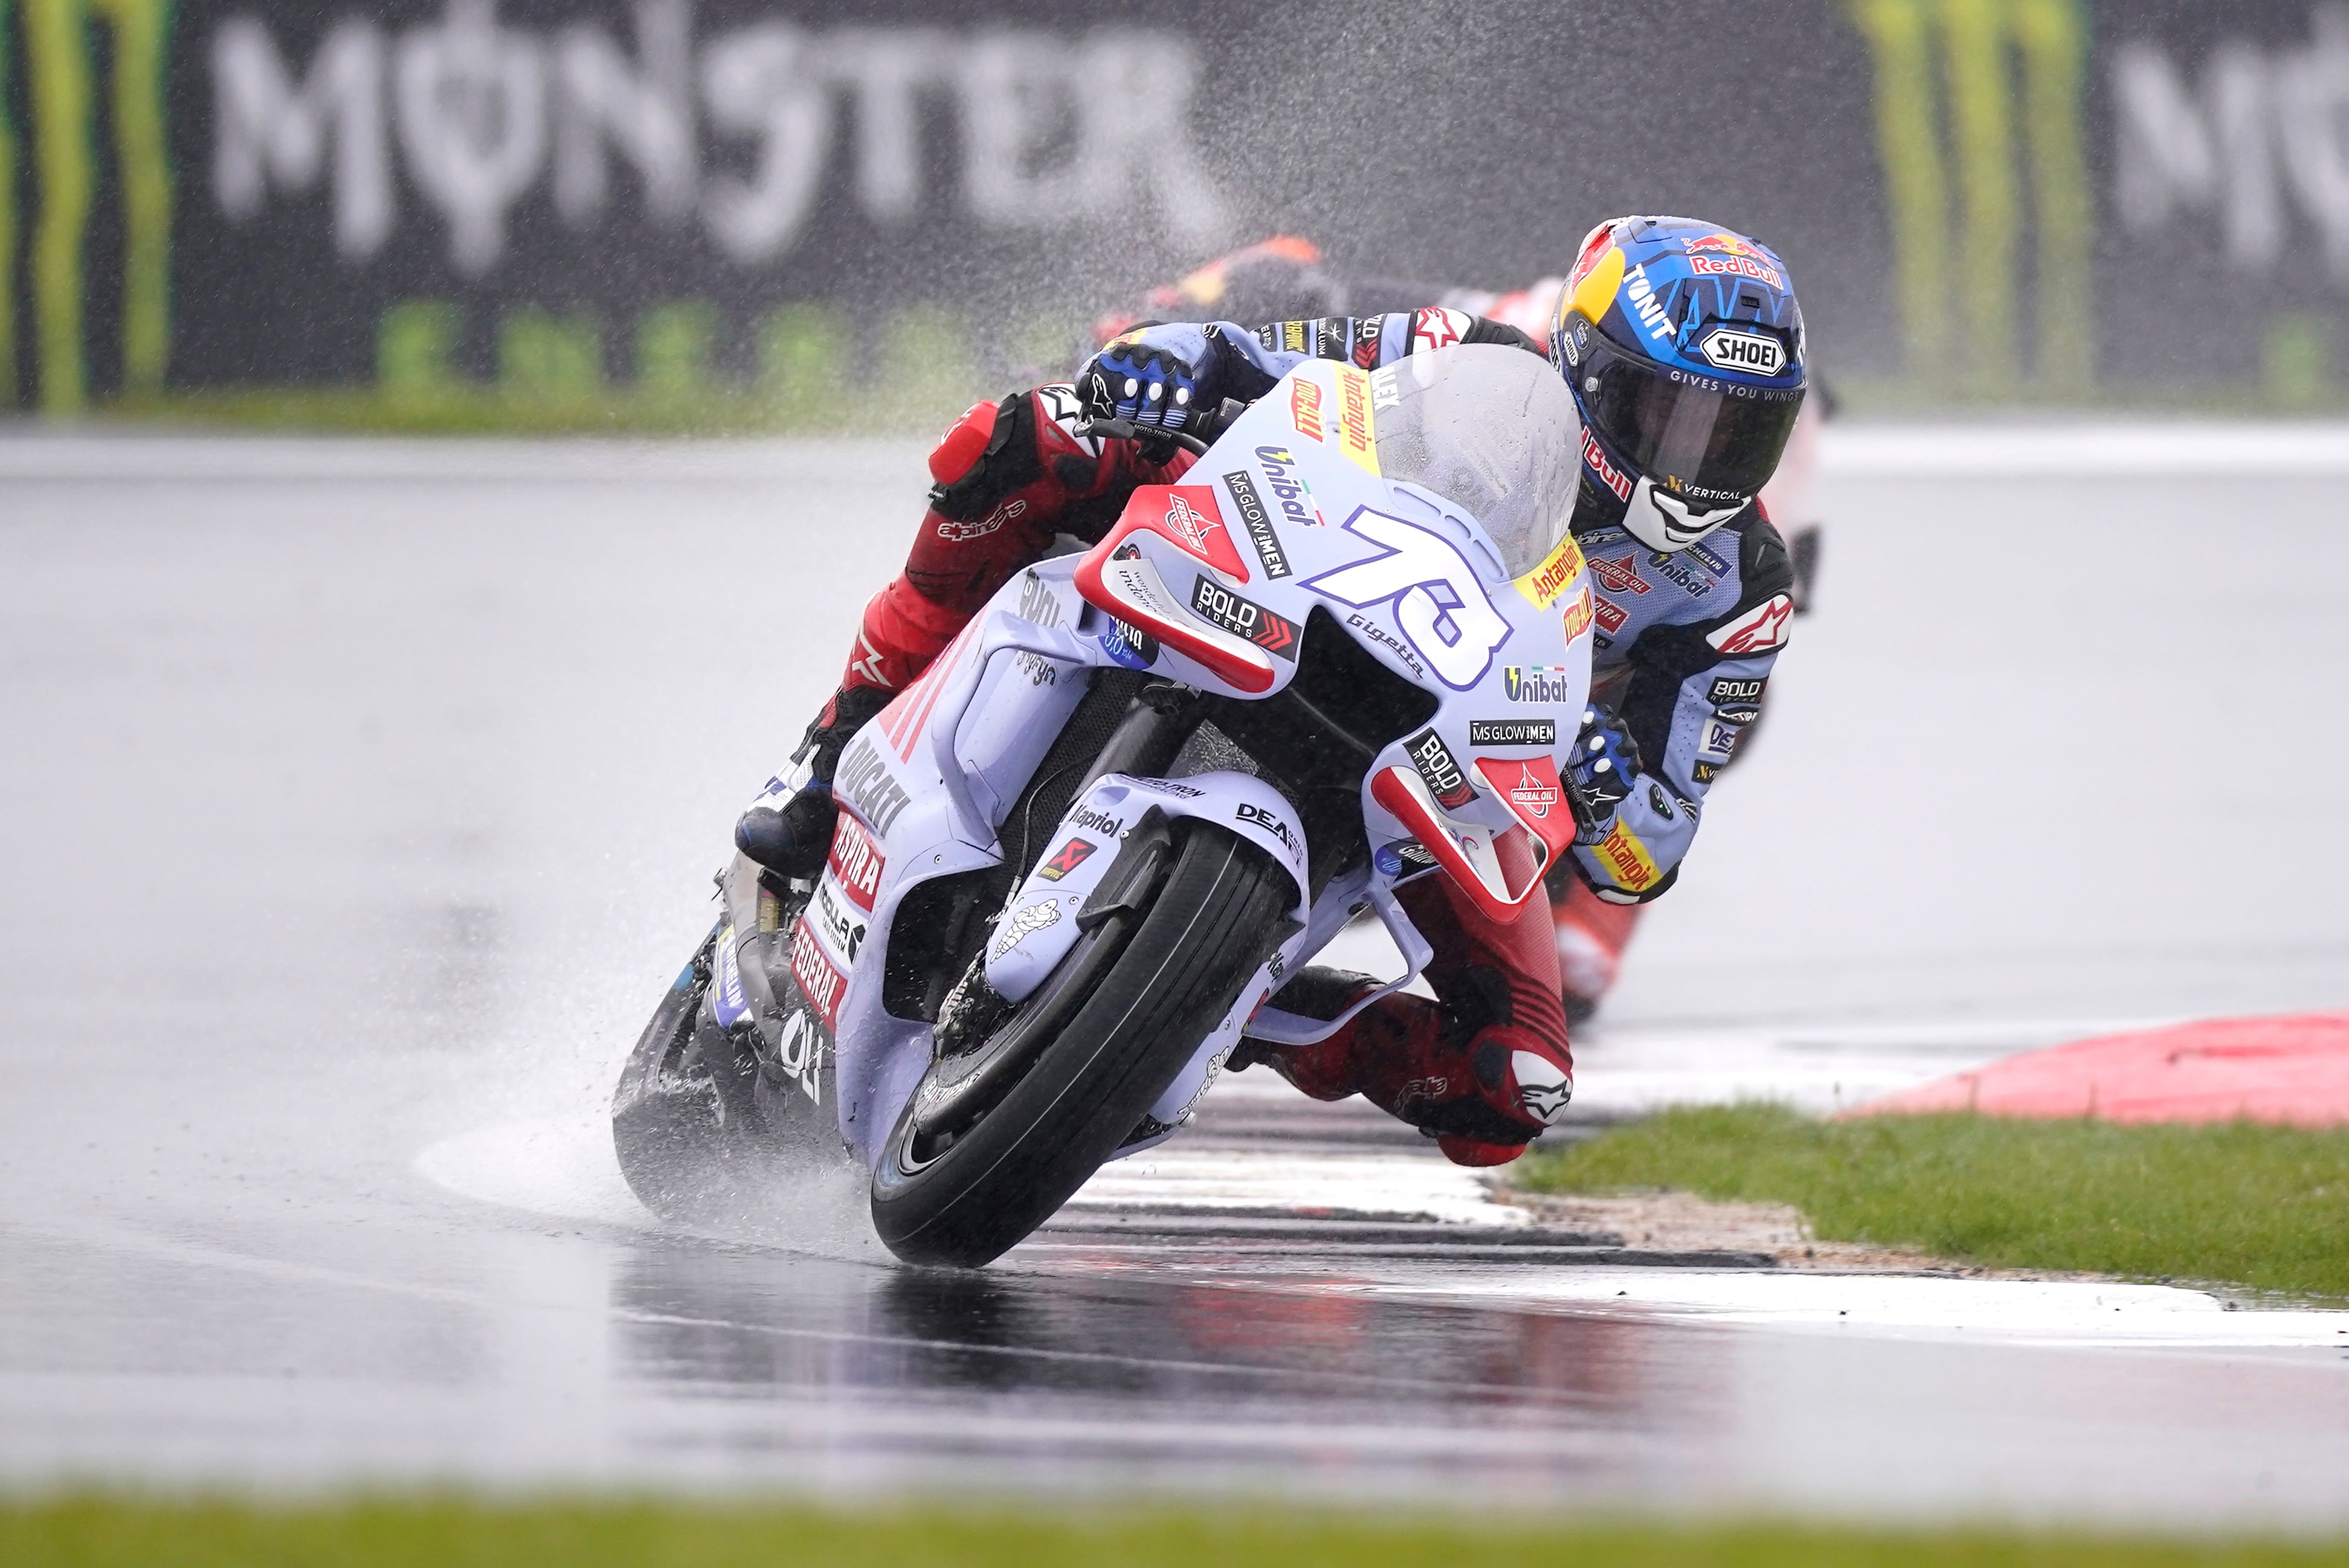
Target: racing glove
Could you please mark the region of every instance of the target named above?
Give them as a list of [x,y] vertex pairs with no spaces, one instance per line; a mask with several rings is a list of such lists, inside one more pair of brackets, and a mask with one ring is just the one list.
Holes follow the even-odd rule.
[[1641,767],[1638,746],[1617,717],[1595,707],[1586,709],[1567,776],[1578,824],[1578,841],[1588,844],[1604,837],[1619,804],[1631,793]]
[[1577,825],[1574,856],[1579,872],[1599,900],[1616,903],[1641,903],[1659,896],[1676,880],[1678,866],[1696,831],[1698,805],[1670,791],[1661,779],[1643,773],[1639,748],[1618,717],[1597,706],[1587,710],[1565,778]]
[[1133,329],[1111,341],[1079,370],[1075,384],[1088,412],[1097,418],[1123,418],[1140,426],[1180,430],[1194,421],[1201,409],[1221,404],[1213,394],[1218,358],[1201,326],[1182,324],[1164,324]]

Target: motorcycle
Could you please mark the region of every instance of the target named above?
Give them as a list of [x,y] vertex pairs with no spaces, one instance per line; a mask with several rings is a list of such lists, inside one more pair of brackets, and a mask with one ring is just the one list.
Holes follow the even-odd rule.
[[[1309,360],[1250,407],[1226,404],[1214,442],[1097,421],[1088,433],[1175,440],[1199,456],[1178,483],[1140,489],[1100,542],[1019,576],[844,750],[833,785],[841,813],[825,870],[787,882],[738,855],[719,878],[723,910],[631,1053],[614,1099],[615,1148],[630,1187],[657,1213],[687,1218],[716,1201],[771,1202],[807,1161],[852,1162],[868,1176],[871,1222],[892,1253],[912,1263],[980,1266],[1031,1233],[1108,1161],[1156,1146],[1185,1125],[1239,1038],[1308,1043],[1418,975],[1432,954],[1394,896],[1413,877],[1448,875],[1493,919],[1515,918],[1587,818],[1561,777],[1588,691],[1593,598],[1568,523],[1579,475],[1579,428],[1568,389],[1538,356],[1469,345],[1375,371]],[[1393,936],[1407,972],[1331,1021],[1288,1014],[1270,1002],[1287,977],[1366,910]]]

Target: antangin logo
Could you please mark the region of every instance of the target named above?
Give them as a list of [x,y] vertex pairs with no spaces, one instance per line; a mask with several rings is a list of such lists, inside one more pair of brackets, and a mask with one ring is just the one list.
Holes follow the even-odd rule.
[[1539,609],[1548,609],[1573,585],[1584,569],[1585,559],[1578,543],[1570,535],[1543,562],[1530,572],[1515,581],[1519,591]]

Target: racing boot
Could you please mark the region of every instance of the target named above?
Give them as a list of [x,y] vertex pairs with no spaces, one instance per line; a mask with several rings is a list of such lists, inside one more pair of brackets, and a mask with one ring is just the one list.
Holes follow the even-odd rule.
[[[1376,1000],[1329,1037],[1308,1046],[1283,1045],[1245,1037],[1226,1065],[1235,1071],[1262,1062],[1312,1099],[1335,1101],[1357,1093],[1435,1140],[1440,1150],[1455,1164],[1475,1167],[1512,1162],[1547,1128],[1562,1119],[1572,1092],[1572,1064],[1562,1045],[1508,1021],[1506,984],[1495,972],[1469,969],[1457,973],[1445,1005],[1402,992]],[[1299,972],[1274,998],[1274,1006],[1300,1016],[1333,1019],[1383,984],[1370,975],[1312,966]]]
[[891,688],[865,684],[840,689],[809,727],[786,772],[770,781],[766,790],[739,820],[734,833],[736,846],[748,859],[786,878],[812,877],[826,862],[839,810],[831,789],[843,752],[857,732],[896,695]]
[[1572,869],[1570,861],[1561,872],[1553,872],[1549,886],[1552,922],[1560,969],[1562,998],[1569,1026],[1588,1020],[1616,980],[1622,954],[1636,927],[1644,906],[1611,903],[1598,897]]

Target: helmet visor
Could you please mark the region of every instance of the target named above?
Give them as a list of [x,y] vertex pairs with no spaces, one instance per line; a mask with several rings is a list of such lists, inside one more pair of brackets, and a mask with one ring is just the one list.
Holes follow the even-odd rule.
[[1662,487],[1713,505],[1752,498],[1771,479],[1799,414],[1804,388],[1757,388],[1668,367],[1625,353],[1593,329],[1583,335],[1581,363],[1569,370],[1583,394],[1583,407],[1597,434],[1637,471]]

